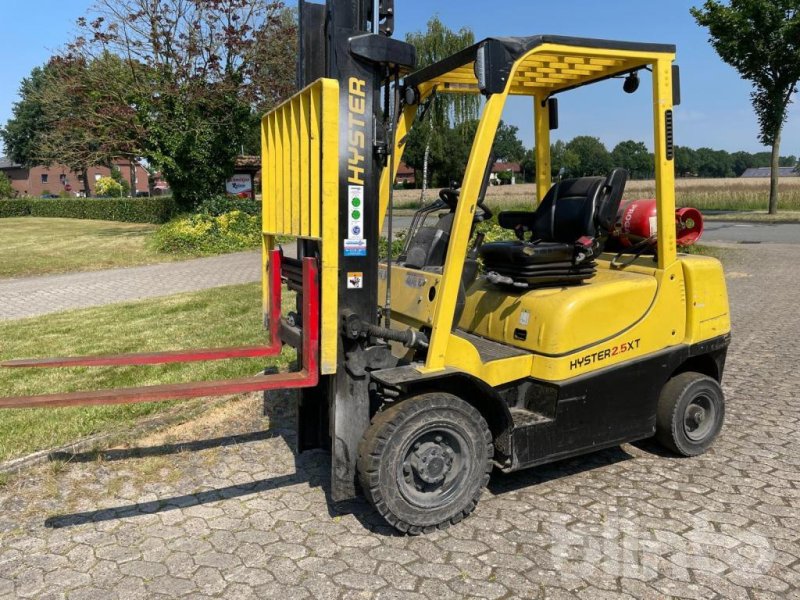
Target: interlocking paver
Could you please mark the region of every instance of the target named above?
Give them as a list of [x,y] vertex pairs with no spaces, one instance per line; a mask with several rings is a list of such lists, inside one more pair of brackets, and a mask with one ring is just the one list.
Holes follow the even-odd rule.
[[[0,598],[46,597],[93,598],[383,598],[387,599],[536,598],[785,598],[800,597],[800,405],[795,354],[800,325],[795,284],[800,278],[795,246],[766,245],[730,254],[728,267],[735,331],[724,386],[729,401],[726,429],[709,455],[689,460],[667,456],[648,441],[508,476],[495,475],[474,516],[446,531],[414,539],[393,534],[363,500],[336,507],[327,503],[329,459],[322,451],[294,456],[290,398],[286,392],[270,396],[268,420],[260,417],[260,398],[240,399],[221,419],[210,413],[182,434],[187,441],[261,432],[268,423],[274,435],[252,435],[216,448],[184,446],[157,476],[136,468],[142,459],[126,450],[77,457],[58,473],[37,467],[0,488]],[[155,435],[139,443],[144,446],[177,444]],[[57,499],[43,490],[58,488]],[[108,487],[121,477],[125,485]]]
[[0,321],[38,316],[65,310],[98,306],[114,303],[152,298],[230,285],[259,281],[261,269],[260,253],[248,252],[207,258],[145,266],[35,277],[0,280]]

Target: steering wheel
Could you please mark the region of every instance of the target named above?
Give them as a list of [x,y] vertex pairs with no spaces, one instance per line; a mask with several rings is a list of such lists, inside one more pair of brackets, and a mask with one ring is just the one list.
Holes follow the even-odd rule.
[[[445,188],[439,191],[439,199],[446,204],[451,211],[455,211],[460,197],[460,190],[453,188]],[[481,222],[489,220],[493,217],[493,213],[485,204],[483,199],[478,201],[477,207],[481,209],[482,213],[481,215],[476,215],[476,222]]]
[[458,203],[460,194],[460,190],[452,188],[445,188],[439,191],[439,196],[440,200],[446,204],[451,211],[455,211]]

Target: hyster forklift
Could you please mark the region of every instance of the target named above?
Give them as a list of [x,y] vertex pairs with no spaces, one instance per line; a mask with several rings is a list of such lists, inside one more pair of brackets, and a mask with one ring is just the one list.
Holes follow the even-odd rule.
[[[5,367],[146,364],[276,355],[285,344],[298,349],[299,371],[233,380],[1,399],[0,407],[41,407],[149,401],[290,388],[297,388],[298,451],[328,447],[332,453],[331,495],[334,502],[354,498],[359,488],[386,520],[403,533],[420,534],[458,522],[473,511],[494,467],[506,473],[654,436],[679,455],[694,456],[707,450],[721,429],[725,408],[720,383],[731,334],[724,273],[716,259],[677,254],[674,182],[673,107],[680,102],[674,46],[543,35],[488,39],[416,72],[414,47],[391,39],[395,12],[392,0],[329,0],[325,6],[300,0],[299,93],[263,118],[263,308],[270,341],[264,347],[181,351],[134,355],[10,361]],[[623,78],[629,92],[648,70],[652,75],[653,139],[656,173],[656,208],[649,238],[620,251],[618,215],[627,177],[624,169],[551,183],[550,133],[557,124],[557,95],[612,78]],[[421,122],[438,94],[473,94],[482,96],[482,111],[463,180],[416,214],[399,258],[378,256],[382,228],[392,242],[392,188],[410,131]],[[537,207],[496,215],[511,240],[485,244],[477,224],[494,216],[484,202],[494,139],[509,96],[531,97],[535,122]],[[296,291],[297,309],[282,317],[282,289]],[[279,236],[297,238],[297,254],[292,258],[276,244]]]

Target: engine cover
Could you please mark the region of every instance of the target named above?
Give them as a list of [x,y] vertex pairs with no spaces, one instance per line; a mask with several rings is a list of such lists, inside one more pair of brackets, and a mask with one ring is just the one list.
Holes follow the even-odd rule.
[[569,354],[614,337],[635,325],[645,317],[655,301],[657,289],[656,278],[646,274],[616,271],[600,268],[596,277],[587,284],[569,287],[547,288],[516,292],[497,288],[481,278],[468,290],[465,310],[459,323],[459,328],[485,338],[537,353],[554,356]]

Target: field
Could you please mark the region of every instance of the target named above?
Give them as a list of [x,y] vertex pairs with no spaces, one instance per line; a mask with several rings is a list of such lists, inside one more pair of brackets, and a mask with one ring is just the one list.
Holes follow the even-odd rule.
[[[753,211],[766,210],[769,196],[769,180],[761,179],[677,179],[676,184],[677,206],[691,206],[704,211],[712,210],[735,211]],[[503,209],[520,208],[529,208],[535,203],[536,191],[534,184],[490,187],[487,196],[489,206]],[[800,178],[781,179],[779,209],[785,211],[800,211]],[[652,198],[655,194],[655,185],[653,181],[632,181],[627,184],[625,199]],[[419,207],[420,190],[400,190],[395,192],[395,205],[398,209]],[[427,195],[428,201],[436,197],[438,190],[430,190]]]
[[[252,345],[264,342],[259,284],[247,284],[133,303],[60,313],[38,318],[0,323],[0,360],[12,358],[151,351],[189,348]],[[8,396],[198,380],[221,379],[255,375],[264,367],[265,359],[241,359],[206,363],[192,363],[145,367],[48,369],[39,371],[0,369],[0,395]],[[124,428],[143,416],[169,408],[171,403],[42,410],[7,410],[0,415],[0,461],[45,448],[51,448],[96,432]],[[282,358],[270,361],[271,365],[286,365],[292,354],[287,351]]]
[[90,270],[138,265],[175,260],[175,256],[159,253],[150,247],[148,240],[157,226],[152,225],[71,219],[24,217],[0,219],[0,278]]

